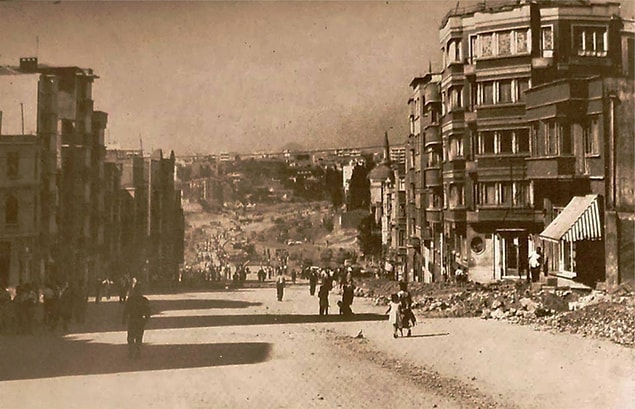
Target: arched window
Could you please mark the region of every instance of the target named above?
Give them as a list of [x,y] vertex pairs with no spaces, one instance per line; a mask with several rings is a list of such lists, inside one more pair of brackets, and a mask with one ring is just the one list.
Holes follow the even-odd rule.
[[18,223],[18,199],[13,196],[9,196],[6,201],[5,206],[5,223],[8,225],[14,225]]

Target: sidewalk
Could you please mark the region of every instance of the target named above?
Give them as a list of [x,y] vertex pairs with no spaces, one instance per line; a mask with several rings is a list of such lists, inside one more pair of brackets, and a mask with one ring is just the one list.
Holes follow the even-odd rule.
[[[595,408],[632,409],[635,387],[635,351],[603,340],[594,340],[571,334],[540,332],[531,328],[503,322],[473,318],[453,319],[423,319],[419,316],[419,325],[414,328],[412,338],[393,339],[391,330],[386,322],[359,322],[337,327],[338,332],[353,336],[361,329],[372,347],[399,359],[404,359],[446,377],[456,378],[503,402],[516,404],[519,408]],[[369,300],[356,298],[356,311],[375,312],[385,308],[372,305]]]

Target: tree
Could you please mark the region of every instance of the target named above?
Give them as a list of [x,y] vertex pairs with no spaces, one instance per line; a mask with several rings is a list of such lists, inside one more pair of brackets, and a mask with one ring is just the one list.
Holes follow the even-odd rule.
[[362,219],[358,227],[358,233],[357,237],[359,242],[360,248],[366,257],[373,256],[381,257],[382,252],[381,231],[372,214],[370,214]]
[[370,183],[368,176],[370,169],[369,165],[358,165],[353,170],[351,177],[349,190],[348,211],[361,208],[364,209],[368,209],[370,204]]
[[326,186],[327,191],[332,204],[334,208],[338,208],[342,205],[343,201],[343,177],[342,172],[334,168],[327,168],[324,178]]

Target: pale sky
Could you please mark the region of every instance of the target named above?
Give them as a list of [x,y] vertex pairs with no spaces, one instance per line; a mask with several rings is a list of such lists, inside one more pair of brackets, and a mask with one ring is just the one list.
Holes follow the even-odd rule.
[[108,139],[126,148],[138,148],[140,135],[145,149],[161,148],[183,154],[235,151],[277,150],[290,141],[306,147],[364,146],[382,144],[385,129],[394,143],[404,141],[408,132],[407,103],[411,78],[426,72],[430,60],[437,67],[441,58],[438,41],[438,28],[444,13],[457,5],[454,1],[378,2],[57,2],[0,2],[0,20],[3,36],[0,52],[0,65],[17,65],[20,57],[37,55],[41,63],[92,68],[99,77],[93,88],[95,108],[109,113]]

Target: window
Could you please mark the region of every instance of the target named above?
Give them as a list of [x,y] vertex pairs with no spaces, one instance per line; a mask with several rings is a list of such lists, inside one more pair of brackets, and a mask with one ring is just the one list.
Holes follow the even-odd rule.
[[486,33],[488,34],[483,34],[479,36],[480,43],[481,47],[481,52],[479,56],[480,57],[488,57],[493,55],[493,33]]
[[513,182],[507,181],[505,182],[486,182],[477,184],[478,200],[478,205],[489,205],[521,207],[522,208],[527,207],[530,203],[530,193],[529,182],[522,181],[518,182]]
[[515,31],[515,36],[516,40],[515,44],[516,46],[516,50],[515,50],[517,54],[523,53],[527,53],[529,51],[528,48],[528,35],[527,37],[528,31],[526,30],[517,30],[519,31]]
[[484,131],[479,134],[479,154],[517,154],[529,152],[529,130],[520,128],[522,129],[511,129],[496,131]]
[[570,125],[568,124],[560,124],[559,131],[560,138],[561,144],[561,154],[572,154],[572,139]]
[[427,161],[428,167],[434,167],[438,166],[440,161],[439,158],[439,154],[435,151],[428,151],[427,154]]
[[441,106],[442,110],[441,115],[444,116],[447,112],[446,106],[447,100],[446,92],[442,92],[441,95]]
[[403,229],[399,229],[401,230],[398,230],[398,246],[401,247],[405,246],[405,233],[406,233]]
[[584,153],[588,155],[595,155],[599,154],[599,137],[600,133],[599,126],[599,122],[597,116],[587,121],[585,125],[583,134],[584,146]]
[[460,136],[454,136],[450,138],[450,160],[463,157],[463,137],[459,135]]
[[479,204],[484,205],[492,205],[497,204],[498,200],[497,199],[497,183],[479,183]]
[[499,141],[500,146],[498,152],[499,153],[514,153],[513,142],[513,132],[510,130],[499,131]]
[[464,186],[461,184],[449,184],[449,207],[452,208],[464,205]]
[[447,54],[446,65],[449,65],[454,62],[462,62],[462,58],[461,41],[459,40],[449,40],[447,47]]
[[480,154],[491,154],[495,153],[495,132],[491,131],[481,132],[481,144]]
[[501,103],[511,103],[512,101],[512,80],[501,80],[499,83],[499,97],[498,102]]
[[494,82],[490,81],[491,82],[486,82],[482,83],[482,96],[481,100],[483,105],[489,105],[494,104]]
[[500,195],[499,204],[511,204],[512,202],[513,193],[512,182],[503,182],[499,184]]
[[545,155],[554,155],[558,154],[557,148],[557,144],[556,125],[555,121],[547,121],[545,124]]
[[19,174],[19,152],[7,152],[7,178],[17,178]]
[[529,146],[529,129],[517,129],[514,133],[515,139],[516,153],[528,153],[530,149]]
[[529,191],[530,192],[529,186],[529,182],[514,182],[513,185],[514,192],[513,201],[513,205],[516,207],[527,207],[530,203]]
[[525,54],[530,51],[529,28],[521,28],[519,29],[509,30],[479,34],[470,38],[470,57],[473,58],[498,56],[503,57],[520,54]]
[[473,63],[474,61],[477,57],[478,56],[477,51],[477,36],[471,36],[470,39],[470,63]]
[[541,29],[541,51],[543,57],[553,57],[553,31],[551,26],[543,26]]
[[606,56],[607,48],[607,26],[574,26],[573,31],[573,42],[574,40],[573,49],[581,56],[600,56],[598,57]]
[[487,81],[479,83],[478,82],[476,100],[479,104],[484,105],[517,103],[515,102],[524,101],[524,93],[529,87],[530,83],[528,78],[523,78],[519,79],[509,79],[494,81]]
[[462,87],[453,87],[449,89],[450,103],[450,110],[463,107],[462,106]]
[[5,205],[5,224],[10,225],[18,225],[18,213],[19,207],[17,198],[11,195],[7,199]]
[[510,55],[512,54],[511,41],[511,32],[509,31],[497,32],[498,48],[498,55],[503,56]]
[[517,101],[521,101],[521,102],[525,100],[525,92],[529,87],[529,79],[527,78],[520,78],[516,80],[516,91],[515,100]]
[[470,247],[473,252],[477,254],[481,254],[484,252],[485,248],[485,243],[482,238],[477,236],[472,239],[470,243]]

